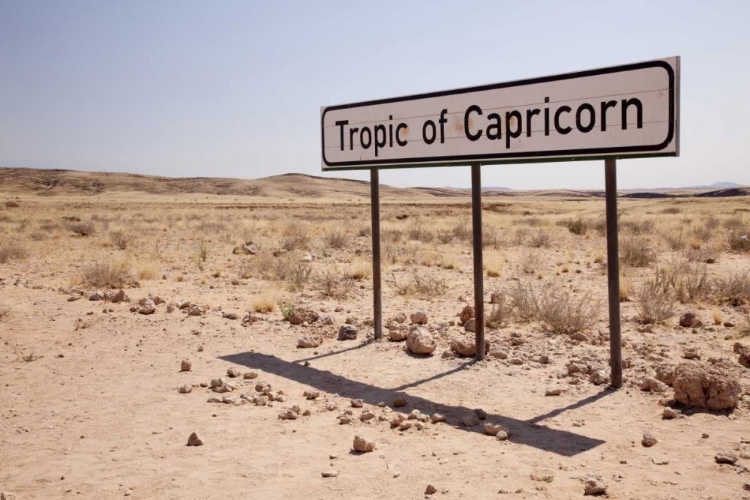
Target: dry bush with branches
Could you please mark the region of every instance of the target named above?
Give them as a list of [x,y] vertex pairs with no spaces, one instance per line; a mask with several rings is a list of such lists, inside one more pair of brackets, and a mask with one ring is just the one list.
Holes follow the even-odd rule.
[[546,324],[550,331],[561,334],[572,334],[590,328],[598,321],[601,310],[601,302],[593,299],[592,295],[588,293],[578,296],[562,288],[552,287],[546,288],[537,296],[532,292],[538,319]]
[[123,262],[121,263],[94,263],[84,268],[80,276],[80,280],[83,285],[93,288],[110,289],[122,288],[134,284],[134,280],[131,274],[127,263]]
[[727,237],[727,242],[728,246],[731,251],[739,253],[743,253],[750,252],[750,231],[739,231],[735,230],[731,231]]
[[634,236],[644,235],[653,233],[656,226],[655,222],[651,219],[643,219],[639,220],[623,220],[619,222],[620,229],[624,232],[626,232]]
[[431,297],[443,295],[447,292],[448,286],[445,280],[428,274],[421,275],[415,271],[410,274],[405,282],[400,282],[392,272],[393,285],[399,295],[410,296],[416,296]]
[[0,264],[2,264],[14,260],[20,260],[28,257],[28,249],[15,241],[7,240],[9,241],[0,241]]
[[324,242],[327,247],[331,249],[341,249],[345,248],[348,240],[346,233],[338,230],[334,230],[327,233],[324,237]]
[[644,282],[637,288],[635,295],[638,312],[637,321],[644,324],[660,323],[674,315],[675,298],[673,288],[673,282],[671,277],[665,270],[657,269],[655,277]]
[[520,260],[520,268],[524,274],[532,274],[536,272],[541,267],[542,263],[540,252],[536,250],[527,250],[521,255]]
[[426,243],[432,242],[434,238],[434,234],[420,223],[418,223],[411,226],[407,231],[408,238],[413,241],[418,241]]
[[115,247],[121,250],[126,250],[132,239],[130,235],[122,231],[112,231],[109,236],[112,243]]
[[352,294],[355,288],[355,280],[342,276],[335,270],[324,270],[317,273],[314,280],[316,289],[320,291],[324,297],[335,299],[346,299]]
[[96,229],[94,223],[89,221],[87,222],[82,222],[78,221],[76,222],[70,222],[66,224],[66,228],[70,231],[80,236],[91,236],[96,233]]
[[285,229],[281,245],[281,248],[288,251],[303,250],[308,249],[310,242],[310,238],[305,227],[300,224],[292,224]]
[[651,247],[650,243],[647,239],[639,237],[632,237],[628,238],[623,238],[620,244],[620,258],[623,264],[633,267],[647,267],[651,264],[656,261],[656,253]]
[[550,248],[552,241],[552,237],[550,232],[544,229],[540,229],[530,237],[528,244],[532,247],[535,248]]
[[578,218],[574,220],[569,220],[563,221],[564,224],[572,234],[584,236],[589,231],[591,227],[591,223],[583,218]]
[[729,303],[734,306],[738,306],[750,302],[750,272],[746,271],[745,273],[739,274],[734,274],[724,277],[716,278],[713,282],[713,290],[714,299],[721,303]]
[[537,316],[536,302],[533,289],[530,285],[525,285],[519,281],[511,291],[509,295],[511,306],[519,320],[524,322],[533,321]]
[[491,328],[499,328],[507,324],[511,319],[515,309],[513,301],[511,297],[503,293],[494,293],[491,295],[492,299],[492,308],[485,321],[486,325]]

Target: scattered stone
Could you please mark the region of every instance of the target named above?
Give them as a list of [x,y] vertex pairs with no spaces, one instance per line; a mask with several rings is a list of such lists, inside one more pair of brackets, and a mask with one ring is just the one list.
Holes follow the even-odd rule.
[[[464,357],[474,357],[476,354],[476,344],[474,338],[461,337],[451,340],[450,349],[458,355]],[[485,340],[485,353],[490,352],[490,344],[489,340]]]
[[104,299],[104,295],[102,293],[98,292],[95,292],[89,296],[89,300],[92,301],[101,301]]
[[588,342],[591,340],[590,339],[587,335],[582,332],[576,332],[571,335],[572,339],[577,341],[584,342]]
[[672,408],[667,407],[663,410],[662,417],[664,419],[673,419],[677,418],[679,414],[678,411]]
[[428,320],[426,313],[422,311],[416,311],[410,315],[410,319],[412,324],[422,325],[427,324]]
[[437,488],[430,484],[430,485],[427,486],[425,492],[426,495],[432,495],[438,491]]
[[496,435],[496,439],[499,441],[505,441],[509,439],[509,435],[507,431],[503,430],[500,430]]
[[369,421],[376,418],[376,417],[375,413],[370,410],[365,410],[361,413],[360,417],[360,421],[364,422]]
[[697,328],[703,325],[698,317],[692,312],[687,312],[681,316],[679,322],[681,327],[690,328]]
[[314,311],[302,308],[298,308],[290,315],[289,320],[290,324],[295,325],[300,325],[304,323],[308,323],[308,324],[316,322],[319,318],[319,315]]
[[464,307],[459,316],[460,324],[464,325],[471,319],[475,317],[475,311],[474,307],[468,305]]
[[686,359],[692,360],[693,359],[700,359],[700,355],[697,349],[698,348],[689,348],[684,350],[683,354],[683,358]]
[[738,376],[729,369],[722,369],[725,365],[718,363],[711,365],[705,365],[691,362],[680,364],[675,371],[675,378],[673,384],[675,401],[688,406],[706,408],[715,411],[733,408],[737,406],[742,389]]
[[368,452],[372,452],[375,448],[375,442],[362,436],[357,435],[354,439],[353,444],[353,449],[358,452],[363,453]]
[[446,420],[445,416],[442,416],[444,415],[438,413],[434,413],[430,418],[431,423],[436,424],[436,423],[445,422]]
[[113,293],[111,292],[105,293],[105,297],[112,303],[130,302],[128,297],[122,289],[121,289]]
[[288,409],[279,414],[279,419],[284,420],[296,420],[298,415],[298,412],[296,412],[292,409]]
[[336,408],[336,404],[332,402],[328,402],[325,407],[327,411],[334,411]]
[[727,328],[732,328],[736,326],[735,323],[734,323],[730,321],[725,321],[727,322],[724,322],[723,326]]
[[408,330],[400,324],[398,328],[389,329],[389,337],[391,341],[399,342],[407,339],[408,334]]
[[476,330],[476,322],[475,318],[471,318],[465,323],[464,324],[464,330],[467,332],[475,332]]
[[599,476],[590,476],[585,480],[584,487],[584,495],[588,496],[601,495],[605,493],[608,486]]
[[476,409],[475,408],[474,413],[479,420],[484,420],[487,418],[487,414],[484,410],[480,409]]
[[238,320],[239,318],[238,314],[229,312],[223,312],[222,315],[223,318],[231,320]]
[[554,474],[549,471],[541,471],[539,472],[535,472],[530,474],[530,478],[534,481],[550,483],[554,481]]
[[338,476],[338,472],[333,470],[329,471],[325,471],[321,473],[322,477],[325,478],[329,478],[336,477]]
[[235,367],[231,367],[227,369],[227,375],[231,378],[235,378],[240,377],[241,374],[239,370]]
[[609,382],[609,376],[602,370],[596,370],[591,374],[589,379],[591,383],[597,385],[601,385],[605,384]]
[[318,335],[305,335],[299,339],[297,343],[297,348],[315,348],[320,346],[322,342],[322,337]]
[[547,388],[545,391],[545,396],[560,396],[562,393],[562,389],[558,388]]
[[153,314],[156,310],[156,305],[152,300],[148,298],[144,298],[138,302],[137,313],[144,315],[148,315]]
[[232,253],[238,255],[236,254],[243,255],[254,255],[260,253],[260,247],[255,243],[251,241],[247,241],[242,245],[235,247],[234,248]]
[[640,382],[639,386],[642,391],[646,391],[656,393],[662,393],[667,391],[668,386],[655,378],[649,377]]
[[191,433],[188,439],[187,446],[200,446],[204,444],[203,442],[194,431],[193,433]]
[[181,393],[184,394],[191,393],[193,388],[191,384],[183,384],[185,385],[180,386],[178,390],[180,394]]
[[301,414],[304,416],[309,416],[311,415],[311,411],[308,409],[307,409]]
[[181,372],[188,372],[192,370],[192,363],[191,361],[187,359],[183,359],[181,362]]
[[715,459],[716,463],[721,464],[726,464],[733,465],[738,461],[738,457],[734,451],[728,450],[723,450],[715,455]]
[[496,436],[497,436],[499,432],[504,430],[502,426],[499,424],[494,424],[487,422],[484,426],[484,430],[487,435]]
[[655,445],[658,441],[655,436],[649,433],[644,433],[643,436],[642,441],[642,445],[645,447],[651,447]]
[[340,327],[338,334],[338,340],[353,340],[357,338],[357,334],[358,332],[356,327],[350,324],[345,324]]
[[409,351],[415,354],[419,354],[424,355],[433,353],[437,346],[437,343],[427,329],[419,327],[412,328],[407,337],[407,347]]
[[350,400],[351,407],[356,408],[362,408],[363,406],[363,400],[361,399],[354,399]]
[[403,420],[399,425],[399,429],[403,431],[404,430],[406,430],[410,429],[413,425],[413,423],[407,420]]
[[399,395],[394,399],[393,404],[394,407],[402,407],[407,405],[407,401],[403,395]]
[[461,424],[466,427],[473,427],[479,424],[479,419],[474,415],[469,415],[471,416],[467,416],[462,419]]
[[245,379],[253,379],[257,378],[258,375],[257,372],[252,371],[244,374],[243,377]]
[[313,259],[312,255],[308,252],[303,252],[301,258],[299,259],[303,262],[309,262],[313,261]]
[[739,354],[738,361],[739,364],[746,368],[750,368],[750,346],[745,345],[738,342],[734,344],[734,352]]

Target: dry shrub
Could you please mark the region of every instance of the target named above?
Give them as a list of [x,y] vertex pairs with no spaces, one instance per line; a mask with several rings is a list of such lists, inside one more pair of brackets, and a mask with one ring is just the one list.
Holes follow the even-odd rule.
[[687,261],[674,265],[670,272],[674,274],[673,283],[677,298],[683,303],[700,301],[709,295],[709,283],[707,273],[707,267],[705,263],[691,262]]
[[438,257],[437,266],[444,269],[459,269],[459,264],[457,259],[453,255],[447,254],[443,254]]
[[18,202],[10,200],[5,202],[5,207],[8,208],[17,208],[20,206]]
[[686,258],[690,261],[694,262],[711,263],[715,263],[718,259],[718,252],[714,246],[710,245],[706,245],[699,248],[691,248],[685,251]]
[[569,231],[574,234],[579,235],[584,235],[588,232],[591,227],[590,222],[580,218],[574,220],[566,221],[566,225]]
[[654,221],[650,219],[643,219],[641,220],[628,220],[620,221],[619,225],[621,230],[635,236],[644,235],[653,233],[656,225]]
[[499,328],[508,323],[512,317],[514,310],[514,303],[511,297],[503,293],[492,293],[492,308],[485,322],[488,327],[493,328]]
[[714,324],[715,325],[722,325],[723,323],[724,317],[721,311],[716,309],[712,311],[712,316]]
[[460,223],[455,226],[452,229],[453,236],[459,241],[464,242],[471,242],[473,237],[472,225],[468,223]]
[[284,275],[282,279],[287,282],[292,291],[296,291],[302,289],[309,282],[312,275],[312,266],[307,262],[299,262],[291,264],[283,270]]
[[392,275],[393,281],[393,285],[399,295],[410,296],[415,296],[430,297],[443,295],[447,292],[448,286],[445,280],[429,275],[421,275],[415,271],[411,273],[405,282],[399,283],[394,273]]
[[2,264],[14,260],[20,260],[26,258],[28,255],[28,250],[20,244],[16,242],[8,240],[9,241],[0,242],[0,264]]
[[619,286],[620,302],[628,302],[631,300],[632,292],[632,286],[630,280],[621,276],[619,282]]
[[70,231],[80,236],[92,236],[95,232],[96,228],[93,222],[79,222],[70,222],[66,224],[66,228]]
[[680,208],[676,207],[668,207],[661,210],[662,215],[663,214],[679,214],[683,211]]
[[407,231],[408,237],[410,240],[423,242],[428,243],[433,241],[434,237],[433,233],[426,228],[420,223],[417,223],[409,228]]
[[551,246],[552,238],[550,233],[551,232],[541,229],[534,233],[531,237],[528,242],[530,247],[537,248],[548,248]]
[[578,296],[561,288],[551,287],[553,288],[544,288],[538,297],[532,296],[535,300],[535,307],[538,319],[546,324],[550,331],[561,334],[572,334],[592,327],[599,319],[601,308],[601,302],[593,299],[592,295],[588,293]]
[[721,303],[729,303],[734,306],[738,306],[744,303],[750,302],[750,272],[747,271],[742,274],[734,274],[721,278],[716,278],[713,282],[713,292],[715,300]]
[[744,225],[744,220],[739,216],[735,216],[728,219],[724,220],[723,224],[724,228],[733,231],[737,231],[742,229]]
[[638,322],[645,324],[660,323],[674,315],[674,310],[675,300],[672,283],[669,274],[662,270],[657,269],[655,277],[646,281],[639,286],[635,294],[638,312]]
[[335,299],[346,299],[351,295],[355,287],[355,281],[350,278],[343,277],[334,269],[333,271],[329,270],[322,271],[316,274],[315,281],[316,288],[321,292],[324,297]]
[[94,263],[84,268],[80,276],[80,280],[83,285],[93,288],[108,289],[122,288],[134,283],[127,263]]
[[130,235],[122,231],[112,231],[109,235],[112,243],[115,247],[121,250],[126,250],[132,239]]
[[402,230],[389,228],[390,229],[382,229],[381,234],[382,240],[385,242],[396,243],[401,241],[403,234]]
[[633,237],[629,238],[624,238],[620,243],[620,258],[623,264],[635,267],[647,267],[652,263],[656,261],[656,252],[651,248],[650,243],[647,239],[638,237]]
[[137,273],[138,279],[146,281],[156,279],[158,272],[158,267],[156,263],[152,262],[148,262],[140,266]]
[[661,233],[662,238],[664,239],[670,249],[674,251],[679,251],[685,249],[688,243],[687,239],[684,234],[682,227],[676,231],[670,231]]
[[511,306],[515,312],[519,320],[526,322],[534,320],[537,316],[536,302],[533,288],[529,285],[524,285],[519,281],[516,286],[511,290],[510,295]]
[[452,243],[454,235],[451,231],[441,230],[439,230],[436,235],[436,237],[439,243],[444,244],[448,244]]
[[283,249],[289,251],[308,249],[310,242],[310,238],[305,228],[300,224],[292,224],[285,229],[283,236],[281,247]]
[[731,231],[727,237],[727,243],[730,250],[734,252],[743,253],[750,252],[750,231],[738,231],[734,230],[736,231]]
[[367,262],[356,262],[350,266],[346,273],[347,278],[360,281],[365,280],[370,278],[372,274],[372,264]]
[[372,234],[370,226],[363,226],[358,229],[357,234],[360,237],[368,237]]
[[540,252],[535,250],[527,250],[521,255],[520,260],[520,268],[524,274],[532,274],[536,272],[540,267],[542,262]]
[[277,305],[276,300],[270,297],[266,296],[261,296],[253,298],[250,304],[250,308],[253,312],[262,313],[267,313],[275,311],[277,309]]
[[324,237],[324,242],[327,247],[331,249],[341,249],[345,248],[347,241],[347,236],[345,232],[336,230],[334,230],[327,233]]
[[490,248],[497,249],[502,246],[502,240],[499,234],[489,228],[483,228],[482,233],[482,248]]

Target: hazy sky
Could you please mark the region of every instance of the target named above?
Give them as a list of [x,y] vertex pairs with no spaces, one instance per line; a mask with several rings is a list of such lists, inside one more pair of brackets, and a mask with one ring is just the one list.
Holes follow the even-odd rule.
[[[291,172],[320,175],[320,106],[533,77],[681,55],[681,157],[619,161],[619,187],[687,186],[728,180],[750,185],[750,98],[742,93],[750,90],[750,2],[746,1],[489,1],[242,1],[0,1],[0,165],[128,172],[170,176],[215,176],[253,178]],[[519,188],[603,188],[603,162],[487,166],[483,168],[483,185]],[[381,172],[382,183],[407,186],[469,186],[468,167],[390,170]],[[366,173],[337,173],[337,177],[368,178]]]

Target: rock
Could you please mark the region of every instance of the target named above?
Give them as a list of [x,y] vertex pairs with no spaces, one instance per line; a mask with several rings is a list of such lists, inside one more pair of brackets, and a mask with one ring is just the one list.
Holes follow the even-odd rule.
[[410,429],[413,425],[413,422],[404,420],[398,426],[399,430],[406,430]]
[[305,391],[303,394],[307,400],[313,400],[317,399],[320,395],[321,394],[317,391]]
[[351,407],[356,408],[362,408],[364,403],[362,399],[351,399],[350,402]]
[[691,360],[692,359],[700,359],[700,355],[697,349],[698,348],[689,348],[684,350],[683,354],[683,358]]
[[100,301],[104,300],[104,294],[103,294],[100,292],[95,292],[89,296],[89,300],[92,301]]
[[258,377],[258,376],[257,372],[252,371],[244,374],[243,377],[245,379],[254,379]]
[[235,403],[235,399],[229,396],[224,396],[222,399],[222,403],[232,405],[236,404]]
[[744,345],[737,342],[734,346],[734,352],[739,354],[738,361],[739,364],[746,368],[750,368],[750,346]]
[[677,418],[679,414],[678,411],[672,408],[667,407],[663,410],[662,417],[664,419],[672,419]]
[[560,396],[562,392],[562,389],[558,388],[546,388],[545,392],[545,396]]
[[192,433],[191,433],[188,439],[187,446],[200,446],[204,444],[202,440],[199,438],[195,432],[194,432]]
[[188,384],[183,384],[185,385],[180,386],[178,390],[178,392],[184,394],[191,393],[192,391],[192,385]]
[[419,327],[412,328],[407,337],[407,349],[414,354],[424,355],[433,353],[437,347],[437,343],[427,329]]
[[674,399],[681,404],[694,407],[707,408],[714,411],[735,408],[738,403],[742,388],[737,374],[727,369],[722,369],[723,365],[716,364],[712,365],[705,365],[690,362],[680,364],[675,370],[675,376],[673,384],[674,390]]
[[438,491],[437,488],[430,484],[430,485],[427,486],[425,492],[426,495],[432,495]]
[[668,386],[672,386],[674,381],[675,371],[675,366],[670,364],[662,364],[655,367],[655,378],[659,381]]
[[479,424],[479,418],[478,418],[474,415],[469,415],[471,416],[467,416],[462,419],[461,424],[465,427],[473,427]]
[[396,329],[389,329],[389,337],[391,341],[399,342],[407,339],[408,333],[405,327],[401,326]]
[[451,350],[448,349],[443,352],[441,356],[442,359],[454,359],[456,358],[456,354]]
[[436,423],[445,422],[446,420],[445,416],[441,414],[437,413],[434,413],[430,418],[431,423],[436,424]]
[[191,371],[192,367],[192,365],[191,361],[187,359],[183,359],[181,362],[181,372],[186,372]]
[[681,316],[679,322],[680,326],[687,328],[697,328],[703,325],[698,317],[692,312],[687,312]]
[[358,332],[356,327],[350,324],[345,324],[340,327],[338,334],[338,340],[353,340],[357,338],[357,334]]
[[156,304],[150,299],[146,298],[140,300],[138,304],[137,310],[138,314],[147,315],[153,314],[156,310]]
[[728,464],[732,465],[737,462],[738,458],[735,452],[730,450],[723,450],[715,455],[715,459],[716,463],[721,464]]
[[365,422],[376,418],[376,417],[375,413],[370,410],[365,410],[361,413],[360,417],[360,421]]
[[422,311],[416,311],[410,315],[410,319],[412,324],[422,325],[427,324],[428,320],[426,313]]
[[229,312],[223,312],[222,315],[223,318],[231,320],[238,320],[239,318],[238,314]]
[[312,323],[316,322],[319,318],[318,314],[314,311],[301,308],[297,309],[290,315],[289,320],[290,324],[295,325],[300,325],[304,323]]
[[590,496],[597,495],[601,495],[605,493],[608,486],[600,477],[596,476],[590,476],[585,480],[584,487],[584,495]]
[[175,308],[174,305],[170,303],[170,304],[167,305],[166,312],[168,313],[173,313]]
[[363,453],[368,452],[372,452],[376,446],[375,442],[364,437],[359,435],[354,437],[353,445],[353,449],[358,452]]
[[400,395],[394,399],[393,404],[394,407],[402,407],[407,405],[407,402],[404,396]]
[[332,402],[328,402],[325,407],[327,411],[334,411],[336,408],[336,404]]
[[231,367],[227,369],[227,375],[231,378],[236,378],[241,376],[241,374],[239,370],[235,367]]
[[282,420],[296,420],[299,413],[299,411],[295,411],[295,410],[299,410],[299,408],[291,408],[293,409],[288,409],[284,411],[279,414],[278,418]]
[[641,381],[639,386],[642,391],[646,391],[656,393],[662,393],[669,389],[667,385],[652,377],[648,377]]
[[496,436],[499,432],[504,430],[502,426],[499,424],[494,424],[487,422],[484,426],[484,430],[487,435]]
[[260,253],[260,247],[252,241],[248,241],[241,245],[234,248],[232,253],[242,255],[254,255]]
[[120,289],[119,291],[106,293],[105,296],[111,303],[115,303],[128,302],[129,300],[128,296],[125,294],[124,290]]
[[484,420],[487,418],[487,414],[484,410],[480,409],[475,409],[474,412],[475,416],[480,420]]
[[347,425],[352,423],[353,419],[351,415],[347,414],[342,414],[337,417],[340,425]]
[[338,472],[333,470],[329,471],[325,471],[321,473],[322,477],[325,478],[329,478],[336,477],[338,476]]
[[460,314],[459,318],[460,320],[460,324],[464,325],[471,319],[475,317],[475,312],[474,307],[467,305],[463,309]]
[[17,500],[17,498],[15,494],[8,492],[1,492],[0,495],[0,500]]
[[[460,337],[452,340],[449,348],[458,355],[464,357],[474,357],[476,354],[476,346],[474,338],[464,337]],[[485,353],[490,352],[490,344],[489,340],[485,340]]]
[[732,328],[736,326],[735,323],[728,321],[723,323],[723,326],[727,328]]
[[320,323],[326,326],[329,326],[334,324],[334,320],[332,316],[328,315],[324,315],[319,317],[319,319]]
[[609,376],[602,370],[596,370],[591,374],[589,378],[590,382],[596,385],[601,385],[605,384],[609,382]]
[[475,332],[476,330],[476,322],[475,318],[471,318],[463,325],[466,332]]
[[643,435],[642,442],[642,446],[647,447],[651,447],[655,445],[658,441],[655,436],[649,433],[644,433]]
[[496,435],[496,439],[499,441],[505,441],[509,439],[509,435],[507,431],[503,430],[500,430]]
[[585,334],[581,332],[576,332],[571,335],[572,339],[577,341],[584,342],[589,342],[590,338]]
[[322,337],[318,335],[306,335],[298,339],[297,346],[299,348],[315,348],[320,346],[322,342]]
[[312,255],[308,252],[303,252],[300,258],[300,261],[305,262],[311,262],[314,260],[313,259]]

